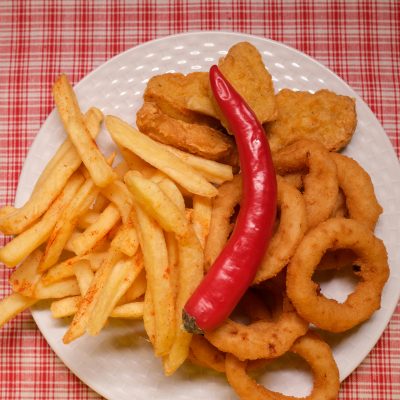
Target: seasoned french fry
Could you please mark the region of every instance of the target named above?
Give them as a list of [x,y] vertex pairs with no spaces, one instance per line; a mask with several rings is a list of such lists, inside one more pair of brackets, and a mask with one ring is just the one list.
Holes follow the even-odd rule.
[[72,316],[77,312],[79,304],[82,299],[82,297],[78,295],[78,296],[67,297],[59,300],[53,301],[50,306],[50,310],[53,318],[62,318]]
[[147,285],[146,274],[144,269],[143,269],[136,278],[132,284],[125,293],[122,297],[119,302],[119,305],[121,305],[132,302],[137,301],[137,299],[145,294]]
[[124,224],[128,221],[129,215],[131,211],[133,203],[133,196],[127,187],[121,180],[116,180],[108,186],[102,190],[102,195],[110,201],[115,204],[121,214],[121,218]]
[[185,208],[185,202],[181,192],[180,191],[174,182],[168,178],[165,178],[158,182],[158,185],[163,192],[169,197],[182,212],[184,212]]
[[133,303],[129,303],[118,306],[115,307],[109,316],[115,318],[134,319],[143,318],[144,302],[131,302]]
[[94,278],[94,273],[91,268],[90,263],[86,260],[80,260],[72,265],[73,270],[77,280],[81,295],[84,296],[91,284]]
[[55,282],[68,278],[75,276],[73,265],[78,262],[83,260],[87,260],[90,264],[90,266],[93,271],[97,271],[107,256],[107,252],[100,252],[98,253],[91,253],[81,256],[76,256],[66,260],[52,267],[46,271],[42,278],[43,285],[49,285]]
[[108,199],[104,197],[101,193],[99,193],[93,206],[92,209],[93,212],[100,213],[106,208],[109,203]]
[[[65,163],[72,152],[80,160],[79,156],[70,140],[67,138],[64,142],[58,149],[56,153],[49,162],[46,166],[35,185],[34,192],[40,190],[40,188],[47,179],[51,178],[54,169],[58,167],[58,163]],[[103,120],[103,115],[99,109],[93,107],[88,110],[84,116],[84,120],[87,127],[92,137],[92,138],[96,138],[100,131],[100,127]]]
[[41,250],[37,249],[30,254],[24,261],[11,275],[9,281],[13,291],[23,295],[27,297],[33,297],[35,289],[36,284],[41,278],[41,274],[37,271],[42,255],[43,254]]
[[4,298],[0,302],[0,328],[6,323],[20,313],[26,309],[30,307],[38,301],[37,299],[27,297],[22,295],[18,293],[12,293],[12,294]]
[[184,235],[188,228],[188,222],[185,216],[163,191],[160,188],[157,184],[147,179],[136,175],[133,171],[127,173],[125,176],[125,181],[129,189],[134,195],[136,201],[159,223],[162,228],[168,232],[173,232],[179,235]]
[[129,170],[130,169],[126,161],[123,161],[118,164],[118,165],[114,167],[114,170],[118,176],[118,178],[122,180],[124,176]]
[[74,145],[82,160],[96,185],[100,187],[105,187],[118,177],[117,175],[110,166],[92,138],[81,117],[71,117],[67,122],[66,130],[70,139]]
[[61,193],[46,212],[42,219],[12,240],[4,247],[0,249],[0,259],[6,266],[13,267],[23,260],[27,255],[47,240],[60,217],[79,189],[84,180],[80,173],[76,172],[71,178]]
[[159,169],[169,176],[175,181],[192,193],[208,197],[213,197],[217,195],[217,189],[207,181],[200,174],[169,151],[164,148],[161,144],[149,138],[118,118],[111,116],[106,116],[106,126],[114,141],[120,146],[128,149],[150,164]]
[[120,219],[120,215],[119,211],[115,205],[111,204],[100,214],[98,219],[90,226],[83,232],[74,238],[71,242],[71,246],[75,254],[80,255],[84,254],[90,251],[95,245],[99,241],[111,230]]
[[209,181],[216,184],[221,184],[224,182],[229,181],[233,179],[233,175],[232,166],[224,164],[187,153],[175,148],[175,147],[162,144],[162,146],[200,173]]
[[97,335],[105,325],[108,318],[120,299],[128,289],[143,268],[143,257],[141,252],[137,252],[134,257],[120,260],[113,268],[107,280],[101,289],[96,303],[93,308],[90,315],[87,326],[87,332],[91,335]]
[[133,257],[137,251],[139,246],[139,241],[138,237],[137,232],[134,226],[128,221],[128,223],[123,225],[119,230],[118,234],[113,240],[113,248],[118,250],[122,253],[130,257]]
[[150,178],[157,170],[150,164],[145,161],[137,155],[126,148],[117,144],[119,149],[124,159],[128,166],[128,170],[140,171],[145,177]]
[[185,360],[189,353],[189,348],[192,335],[183,329],[182,318],[182,311],[186,302],[203,278],[203,268],[204,260],[202,247],[192,228],[186,235],[178,239],[179,257],[179,281],[176,302],[176,335],[169,354],[163,358],[164,371],[166,375],[170,375],[174,373]]
[[61,298],[70,296],[74,296],[80,294],[80,290],[76,278],[68,278],[68,279],[57,282],[50,285],[45,286],[41,280],[36,285],[33,297],[37,299],[42,299]]
[[150,289],[147,289],[145,295],[144,301],[143,316],[143,321],[145,330],[152,345],[155,350],[157,345],[156,330],[156,319],[153,298],[152,300],[152,295]]
[[[82,296],[74,296],[58,300],[52,302],[50,308],[51,313],[53,318],[63,318],[67,317],[72,316],[77,312]],[[116,318],[131,319],[138,319],[143,317],[144,302],[132,302],[117,306],[116,306],[112,312],[111,311],[110,317]]]
[[98,188],[96,188],[93,181],[89,179],[82,185],[71,202],[65,209],[61,216],[58,220],[50,236],[42,259],[38,271],[43,272],[55,264],[56,264],[63,249],[74,229],[77,223],[79,215],[86,212],[95,199],[98,192]]
[[170,277],[170,271],[168,263],[168,257],[166,245],[162,229],[158,225],[152,218],[150,218],[142,208],[135,203],[134,206],[136,214],[139,231],[139,239],[143,253],[147,279],[147,289],[146,293],[150,291],[154,307],[155,331],[156,335],[154,345],[155,353],[160,356],[168,353],[172,344],[175,334],[176,329],[175,324],[174,289]]
[[85,333],[90,314],[97,300],[102,287],[103,287],[109,276],[113,267],[122,256],[120,252],[116,251],[111,248],[111,249],[108,253],[106,258],[97,272],[89,288],[81,302],[77,311],[66,333],[63,338],[63,342],[66,344],[80,337]]
[[90,226],[96,222],[100,215],[100,212],[96,212],[92,210],[88,210],[85,214],[81,215],[78,221],[77,227],[81,229],[86,229]]
[[207,237],[209,232],[211,221],[212,207],[212,203],[211,199],[195,195],[193,198],[193,206],[192,221],[194,230],[200,242],[203,249],[204,249]]

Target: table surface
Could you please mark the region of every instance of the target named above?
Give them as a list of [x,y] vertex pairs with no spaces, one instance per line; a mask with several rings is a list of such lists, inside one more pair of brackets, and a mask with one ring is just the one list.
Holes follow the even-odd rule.
[[[122,1],[0,0],[0,205],[13,203],[19,175],[28,150],[40,127],[54,106],[51,94],[51,87],[58,73],[66,72],[74,84],[89,72],[116,54],[146,41],[176,33],[203,30],[218,30],[247,33],[280,41],[313,57],[331,69],[348,83],[369,105],[383,126],[397,154],[400,155],[400,106],[399,102],[400,24],[400,1],[268,1],[166,1]],[[0,330],[0,399],[99,399],[100,397],[73,375],[54,354],[38,330],[29,312],[24,312]],[[389,324],[378,343],[361,365],[342,385],[339,399],[400,399],[400,307],[398,306]],[[0,298],[9,293],[8,279],[10,271],[0,267]],[[7,239],[1,236],[0,244],[4,245]]]

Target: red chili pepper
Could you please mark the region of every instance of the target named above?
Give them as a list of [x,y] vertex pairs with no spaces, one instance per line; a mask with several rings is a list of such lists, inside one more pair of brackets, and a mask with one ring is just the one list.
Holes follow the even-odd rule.
[[228,317],[252,282],[265,252],[272,234],[276,213],[277,186],[276,177],[269,146],[264,130],[254,114],[243,99],[223,76],[215,64],[210,70],[210,81],[214,96],[229,125],[229,129],[235,136],[239,154],[243,186],[243,196],[234,231],[225,247],[203,280],[185,305],[183,312],[184,327],[188,332],[201,333],[214,329]]

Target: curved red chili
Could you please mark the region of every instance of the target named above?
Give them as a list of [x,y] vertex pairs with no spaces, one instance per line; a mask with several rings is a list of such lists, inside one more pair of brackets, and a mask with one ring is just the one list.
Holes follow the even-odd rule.
[[229,316],[253,280],[271,237],[276,214],[277,185],[275,172],[268,142],[262,126],[255,115],[242,98],[220,72],[215,64],[210,70],[210,78],[211,88],[221,110],[228,122],[229,129],[235,136],[239,154],[243,186],[243,196],[234,231],[225,247],[203,280],[185,305],[183,312],[184,327],[188,332],[201,333],[214,329]]

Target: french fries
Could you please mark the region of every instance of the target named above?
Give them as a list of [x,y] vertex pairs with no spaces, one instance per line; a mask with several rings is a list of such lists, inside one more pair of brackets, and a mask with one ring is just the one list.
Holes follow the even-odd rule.
[[217,193],[217,189],[212,185],[201,175],[170,152],[161,145],[135,129],[117,117],[107,116],[105,121],[107,128],[113,139],[118,145],[128,149],[150,164],[163,172],[181,185],[190,192],[207,197],[214,197]]
[[39,178],[29,200],[19,209],[7,205],[0,209],[0,228],[3,232],[17,235],[0,250],[0,260],[10,267],[18,266],[9,278],[13,293],[0,301],[0,326],[39,301],[51,299],[50,311],[54,318],[72,317],[62,340],[66,344],[84,335],[98,335],[105,327],[109,318],[141,319],[157,357],[161,356],[166,376],[174,373],[188,357],[191,336],[182,329],[182,307],[203,276],[204,245],[209,229],[212,200],[219,190],[213,186],[232,179],[232,167],[191,155],[153,141],[118,118],[110,116],[106,117],[106,126],[125,160],[113,168],[114,153],[106,159],[94,142],[103,121],[102,112],[93,106],[83,115],[75,94],[66,76],[62,74],[54,83],[53,94],[57,109],[67,137],[48,164]]

